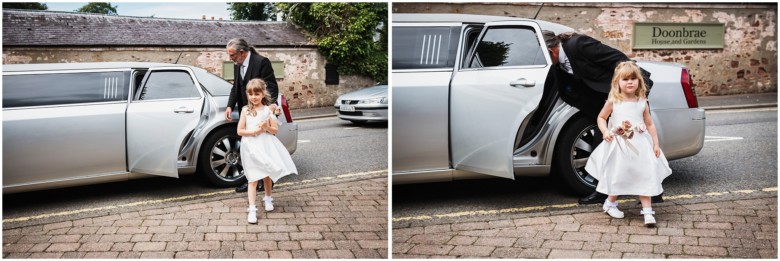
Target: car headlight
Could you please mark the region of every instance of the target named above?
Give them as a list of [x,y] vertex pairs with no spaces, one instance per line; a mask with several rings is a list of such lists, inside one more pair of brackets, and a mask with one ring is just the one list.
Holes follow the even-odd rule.
[[342,99],[339,98],[335,101],[337,102],[333,105],[336,106],[340,106],[338,105],[342,104]]
[[376,98],[361,100],[357,103],[360,104],[387,104],[387,97],[379,97],[381,98]]

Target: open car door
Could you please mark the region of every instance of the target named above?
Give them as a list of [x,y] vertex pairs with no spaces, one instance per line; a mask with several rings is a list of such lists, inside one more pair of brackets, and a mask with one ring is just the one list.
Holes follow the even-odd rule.
[[128,168],[132,172],[172,177],[178,177],[177,160],[180,148],[185,138],[197,125],[205,99],[201,89],[197,85],[190,71],[185,67],[179,68],[168,67],[150,69],[143,80],[127,110],[127,134]]
[[481,33],[476,44],[468,54],[453,77],[450,93],[450,128],[452,156],[452,164],[455,169],[464,170],[500,177],[514,179],[512,154],[516,136],[521,124],[539,104],[543,92],[545,79],[549,69],[550,59],[541,35],[541,30],[537,23],[526,21],[508,21],[502,22],[487,23]]

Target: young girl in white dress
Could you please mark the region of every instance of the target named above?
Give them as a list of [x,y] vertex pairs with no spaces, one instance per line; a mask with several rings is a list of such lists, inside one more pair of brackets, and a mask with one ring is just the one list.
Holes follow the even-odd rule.
[[257,183],[262,178],[264,183],[265,197],[263,198],[266,212],[274,209],[271,195],[272,181],[277,182],[280,178],[290,174],[297,174],[297,170],[286,147],[274,136],[278,131],[278,123],[274,113],[269,109],[270,102],[266,88],[266,83],[260,79],[253,79],[247,84],[246,91],[248,99],[248,105],[242,108],[238,125],[238,135],[242,136],[240,155],[245,174],[248,181],[248,198],[249,204],[247,221],[252,224],[257,223],[256,209]]
[[604,140],[592,153],[584,169],[599,181],[596,191],[609,195],[603,206],[603,210],[613,218],[623,218],[624,214],[617,207],[617,195],[638,195],[643,208],[640,214],[644,215],[644,222],[648,227],[656,224],[651,205],[651,197],[661,194],[663,190],[661,183],[672,172],[664,155],[660,148],[657,135],[647,102],[646,88],[638,66],[632,61],[621,63],[616,67],[608,99],[598,116],[597,122]]

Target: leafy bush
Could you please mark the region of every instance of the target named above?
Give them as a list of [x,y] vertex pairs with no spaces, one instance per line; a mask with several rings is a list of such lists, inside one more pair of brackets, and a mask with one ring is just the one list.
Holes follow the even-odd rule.
[[[329,62],[337,64],[340,74],[351,75],[355,74],[368,76],[379,82],[387,81],[387,72],[388,50],[387,45],[388,7],[387,3],[339,3],[277,3],[277,7],[285,12],[287,20],[311,33],[317,39],[319,51],[326,57]],[[379,41],[374,41],[374,35],[380,33]]]

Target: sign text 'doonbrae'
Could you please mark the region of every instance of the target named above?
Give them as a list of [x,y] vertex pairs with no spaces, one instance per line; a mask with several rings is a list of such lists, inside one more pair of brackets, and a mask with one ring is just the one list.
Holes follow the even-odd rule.
[[724,25],[711,23],[634,23],[634,34],[633,49],[722,49],[724,46]]

